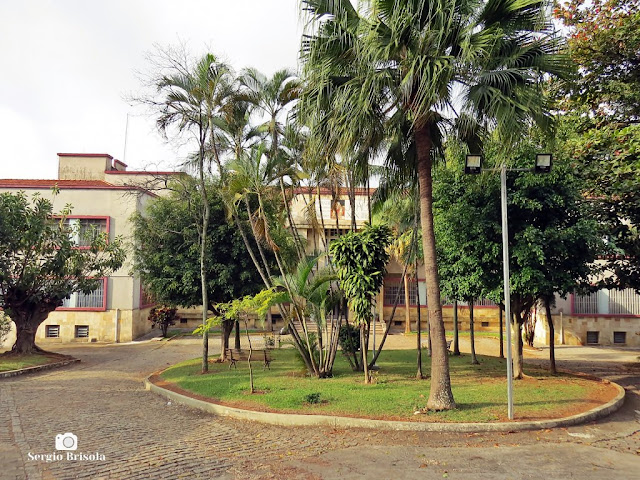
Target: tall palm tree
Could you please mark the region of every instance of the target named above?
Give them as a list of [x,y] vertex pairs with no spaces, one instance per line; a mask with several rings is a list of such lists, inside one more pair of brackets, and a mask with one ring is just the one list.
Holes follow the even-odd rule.
[[[228,65],[220,61],[212,54],[206,54],[192,66],[188,61],[182,62],[177,58],[170,59],[171,70],[162,74],[155,82],[159,97],[155,104],[159,111],[157,126],[166,137],[169,129],[176,127],[179,134],[190,132],[196,135],[198,151],[194,158],[199,180],[202,204],[202,222],[199,226],[200,246],[200,270],[202,297],[202,317],[203,325],[207,324],[207,313],[208,299],[205,257],[209,216],[209,203],[205,186],[206,164],[213,158],[222,172],[222,167],[219,148],[216,142],[216,126],[215,119],[233,92],[233,73]],[[203,327],[203,344],[202,373],[208,372],[208,331]]]
[[302,97],[302,108],[315,125],[319,125],[326,138],[319,143],[345,151],[356,151],[364,138],[369,138],[398,113],[411,121],[411,136],[415,147],[420,199],[420,214],[432,351],[431,388],[426,408],[436,410],[456,408],[451,389],[445,333],[440,298],[432,209],[432,151],[448,126],[457,126],[465,135],[474,124],[493,126],[506,135],[517,132],[519,127],[532,120],[540,124],[548,124],[547,106],[540,85],[545,74],[561,75],[567,71],[565,57],[559,54],[559,43],[545,14],[545,1],[539,0],[364,0],[358,9],[348,0],[303,0],[313,31],[304,37],[302,46],[306,89]]
[[290,228],[294,237],[299,256],[302,260],[305,254],[304,247],[297,234],[290,207],[290,199],[286,193],[284,177],[289,177],[292,181],[296,180],[296,169],[291,162],[296,160],[287,155],[281,146],[287,125],[286,118],[293,103],[297,99],[300,85],[294,73],[287,69],[277,70],[270,79],[254,68],[246,68],[239,77],[239,82],[241,86],[240,98],[254,106],[258,114],[262,115],[263,122],[256,127],[268,138],[268,148],[267,153],[281,168],[279,179],[279,184],[283,198],[284,206],[287,213]]

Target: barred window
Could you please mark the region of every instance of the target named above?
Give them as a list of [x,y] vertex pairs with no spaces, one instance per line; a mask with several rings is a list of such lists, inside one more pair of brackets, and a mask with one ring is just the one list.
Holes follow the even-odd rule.
[[640,296],[631,288],[620,290],[601,290],[585,295],[574,295],[573,313],[578,315],[582,314],[587,315],[640,315]]
[[71,228],[71,237],[78,246],[83,247],[90,246],[93,241],[101,234],[107,232],[107,218],[66,218],[66,224]]
[[[384,305],[394,305],[396,297],[399,291],[400,296],[398,302],[398,306],[405,306],[405,293],[404,284],[398,283],[385,283],[384,288]],[[418,290],[415,281],[409,281],[409,301],[410,305],[417,305],[418,301]]]
[[626,315],[640,315],[640,297],[631,287],[623,290],[609,290],[609,314]]
[[602,291],[598,291],[585,295],[574,295],[573,313],[577,314],[598,314],[598,298]]
[[98,288],[88,294],[85,294],[81,292],[75,292],[71,294],[69,298],[65,299],[63,302],[62,308],[66,308],[70,309],[77,308],[102,309],[104,308],[105,291],[105,283],[103,279],[99,284]]

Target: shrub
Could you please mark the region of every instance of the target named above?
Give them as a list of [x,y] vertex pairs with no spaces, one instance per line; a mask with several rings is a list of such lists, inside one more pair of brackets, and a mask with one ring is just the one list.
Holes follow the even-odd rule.
[[151,321],[154,328],[157,327],[161,328],[162,335],[165,339],[167,336],[167,331],[169,326],[173,326],[178,318],[176,314],[177,309],[176,308],[163,305],[164,306],[156,307],[152,308],[149,314],[149,321]]

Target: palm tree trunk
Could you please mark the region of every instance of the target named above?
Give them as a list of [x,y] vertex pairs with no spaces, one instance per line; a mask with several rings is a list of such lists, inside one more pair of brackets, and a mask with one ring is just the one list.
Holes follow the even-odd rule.
[[518,310],[515,310],[513,317],[514,322],[513,335],[515,335],[515,339],[516,351],[513,357],[513,379],[523,379],[523,351],[522,328],[522,323]]
[[363,321],[360,325],[360,346],[362,357],[362,362],[364,373],[365,380],[364,384],[370,384],[369,368],[367,356],[367,348],[365,339],[366,333],[366,323]]
[[416,128],[415,135],[417,154],[417,169],[419,185],[421,223],[425,270],[429,326],[432,353],[431,362],[431,385],[429,398],[427,404],[427,410],[448,410],[456,407],[451,388],[449,368],[449,363],[441,304],[434,229],[433,220],[432,176],[431,147],[432,147],[429,129],[429,125],[423,125]]
[[[209,303],[208,298],[207,279],[207,275],[205,263],[206,255],[206,249],[210,209],[204,177],[205,137],[206,139],[206,134],[200,121],[200,142],[199,163],[198,168],[199,172],[199,185],[201,190],[202,208],[203,215],[200,236],[200,267],[202,298],[202,323],[204,327],[207,322],[208,309]],[[202,373],[208,373],[208,330],[203,328],[203,339],[202,362],[201,369]]]
[[405,275],[403,283],[404,289],[405,313],[405,334],[411,333],[410,318],[410,308],[409,285],[409,277]]
[[417,339],[417,370],[416,379],[422,379],[424,378],[422,366],[422,357],[421,334],[421,308],[419,290],[418,267],[418,261],[417,254],[414,258],[414,267],[416,275],[415,277],[415,281],[417,296],[417,313],[416,323]]

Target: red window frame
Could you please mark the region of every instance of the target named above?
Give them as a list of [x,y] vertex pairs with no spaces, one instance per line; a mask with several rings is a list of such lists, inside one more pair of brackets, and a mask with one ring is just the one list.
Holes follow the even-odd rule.
[[[105,232],[107,236],[107,243],[109,243],[110,235],[110,216],[98,215],[99,216],[89,215],[68,215],[63,217],[61,216],[54,216],[53,219],[59,219],[64,218],[65,220],[74,219],[78,219],[83,220],[81,219],[94,220],[106,220],[106,230]],[[77,246],[73,248],[81,250],[86,250],[91,248],[88,246]]]
[[101,277],[103,284],[103,292],[102,307],[59,307],[54,311],[106,311],[107,309],[108,282],[108,277]]

